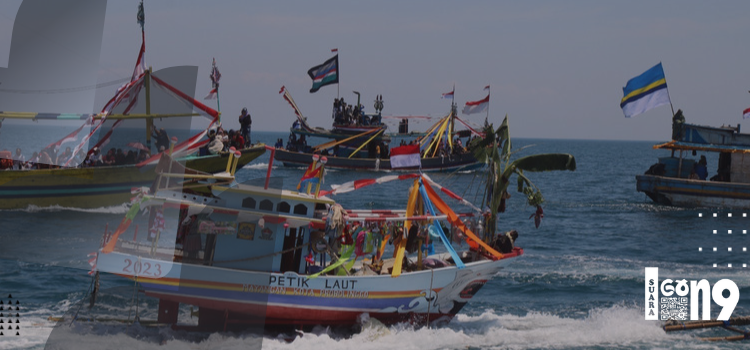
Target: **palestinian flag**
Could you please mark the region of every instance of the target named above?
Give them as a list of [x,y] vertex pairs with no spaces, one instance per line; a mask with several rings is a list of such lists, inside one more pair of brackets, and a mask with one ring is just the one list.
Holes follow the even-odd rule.
[[323,86],[332,84],[336,84],[339,82],[338,73],[338,54],[322,64],[311,68],[308,72],[308,74],[313,81],[313,85],[309,93],[313,93],[319,90]]

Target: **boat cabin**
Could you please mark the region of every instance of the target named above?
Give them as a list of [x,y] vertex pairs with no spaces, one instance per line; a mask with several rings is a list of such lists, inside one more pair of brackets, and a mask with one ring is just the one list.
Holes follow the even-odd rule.
[[[285,190],[271,190],[256,186],[240,184],[235,187],[214,186],[211,194],[193,194],[181,192],[161,191],[156,194],[160,197],[174,198],[174,205],[170,205],[169,200],[165,202],[163,216],[175,218],[179,224],[174,235],[177,246],[174,259],[189,264],[198,264],[244,270],[305,273],[306,264],[303,256],[308,250],[300,248],[308,245],[312,231],[318,231],[313,227],[323,227],[327,206],[334,203],[331,199]],[[162,234],[172,230],[166,229]]]
[[[750,134],[739,134],[740,127],[712,127],[687,124],[681,124],[673,133],[674,140],[666,143],[654,146],[655,149],[668,149],[672,151],[671,157],[660,157],[658,163],[652,166],[645,174],[663,176],[673,178],[739,183],[750,183]],[[706,155],[714,159],[718,154],[718,165],[709,167]],[[704,154],[699,156],[699,152]]]

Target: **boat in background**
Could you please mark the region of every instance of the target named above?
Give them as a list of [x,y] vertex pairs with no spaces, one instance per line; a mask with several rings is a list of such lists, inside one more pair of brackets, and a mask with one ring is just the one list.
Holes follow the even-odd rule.
[[[128,203],[132,197],[131,189],[150,185],[155,180],[154,165],[139,166],[133,165],[83,167],[24,170],[0,170],[0,209],[25,209],[31,206],[40,207],[48,207],[57,206],[67,208],[98,208]],[[210,173],[223,171],[230,156],[229,151],[221,154],[202,156],[191,156],[180,158],[179,161],[189,167]],[[266,145],[258,144],[243,150],[239,163],[240,168],[264,153]]]
[[[285,147],[278,147],[274,152],[274,158],[286,166],[307,167],[314,162],[313,157],[317,154],[328,159],[327,168],[332,169],[365,171],[434,172],[449,172],[461,170],[473,170],[483,167],[485,163],[478,161],[471,151],[459,144],[454,144],[455,140],[465,137],[467,146],[472,137],[483,137],[482,133],[473,129],[458,117],[456,104],[452,104],[450,113],[431,126],[427,132],[411,141],[419,146],[421,155],[419,163],[404,167],[392,165],[391,157],[390,137],[385,134],[387,127],[382,121],[382,96],[375,100],[376,114],[367,114],[363,113],[359,116],[334,116],[333,128],[328,131],[321,128],[313,128],[309,126],[286,89],[282,88],[285,100],[293,107],[297,119],[290,131],[290,137]],[[306,136],[314,136],[333,140],[314,146],[308,146]],[[457,131],[454,127],[456,120],[466,126],[466,130]],[[345,124],[343,120],[354,120],[353,124]],[[363,123],[356,120],[367,120]]]
[[[728,126],[716,127],[702,126],[685,123],[681,111],[678,111],[673,119],[672,141],[657,145],[653,148],[671,150],[671,156],[661,158],[642,175],[636,175],[637,190],[644,193],[656,203],[667,205],[692,208],[703,207],[750,209],[750,134],[740,134],[740,126],[734,127]],[[707,153],[718,153],[718,172],[710,178],[705,157],[695,158],[698,152]]]
[[[0,154],[11,166],[4,165],[0,175],[0,209],[24,209],[30,206],[43,207],[57,206],[75,208],[97,208],[127,203],[132,196],[130,192],[132,188],[151,185],[155,178],[154,167],[163,152],[173,152],[174,157],[187,166],[205,172],[211,173],[224,171],[230,152],[200,155],[200,151],[209,141],[204,137],[209,134],[209,130],[219,125],[219,112],[210,108],[174,87],[147,69],[140,76],[121,88],[101,113],[76,115],[67,114],[0,112],[0,118],[35,120],[81,120],[84,124],[72,134],[61,140],[46,146],[44,150],[58,148],[65,142],[80,141],[77,151],[82,155],[91,156],[96,148],[100,148],[108,142],[113,131],[125,120],[146,120],[145,130],[147,142],[146,149],[151,149],[151,138],[154,119],[196,117],[203,117],[211,121],[205,130],[179,143],[174,137],[168,148],[137,164],[82,166],[69,159],[69,164],[45,164],[41,159],[31,160],[39,166],[34,169],[20,169],[12,166],[12,157],[9,152]],[[175,113],[154,113],[151,109],[151,87],[160,89],[164,94],[178,100],[182,107]],[[241,168],[265,152],[265,145],[258,144],[243,150],[239,163]],[[100,133],[101,137],[93,147],[86,149],[88,138],[93,136],[102,125],[104,120],[113,120],[114,122],[107,133]],[[137,100],[145,100],[145,113],[130,113]],[[81,140],[77,140],[76,132],[85,134]],[[189,106],[197,112],[184,111],[185,106]],[[88,134],[85,129],[86,125],[92,129]]]
[[[145,34],[143,30],[143,2],[139,7],[139,20],[142,30],[142,43],[132,76],[103,107],[99,114],[66,114],[0,111],[0,119],[21,119],[37,121],[56,120],[80,120],[83,124],[71,134],[40,149],[39,157],[29,160],[35,168],[22,170],[15,166],[10,152],[0,152],[0,209],[24,209],[31,206],[42,207],[58,206],[69,208],[97,208],[127,203],[132,196],[131,189],[150,185],[155,179],[154,167],[163,153],[168,153],[188,167],[209,173],[225,171],[225,165],[233,152],[221,152],[214,155],[199,151],[210,142],[205,136],[210,136],[209,129],[216,128],[220,125],[220,113],[193,98],[197,68],[192,66],[190,79],[185,78],[188,72],[182,67],[175,67],[162,70],[155,74],[145,65]],[[81,160],[96,156],[96,152],[109,142],[112,133],[126,120],[145,120],[146,145],[137,145],[149,155],[141,161],[123,165],[85,165]],[[152,153],[151,137],[154,132],[154,119],[203,117],[210,121],[206,129],[179,143],[174,136],[170,142],[163,133],[162,147]],[[241,167],[266,152],[263,143],[244,149],[237,165]],[[61,161],[47,160],[41,155],[47,152],[54,154],[67,142],[77,142],[75,149]],[[94,146],[89,147],[89,140],[98,133],[100,137]],[[176,85],[193,92],[187,94],[167,81],[182,82]],[[102,131],[105,121],[114,121],[107,132]]]

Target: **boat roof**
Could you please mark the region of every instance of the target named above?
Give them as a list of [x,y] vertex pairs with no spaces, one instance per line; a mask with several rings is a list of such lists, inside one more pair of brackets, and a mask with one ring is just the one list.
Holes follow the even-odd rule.
[[[256,195],[263,195],[267,196],[271,195],[283,199],[300,201],[305,202],[312,202],[328,204],[335,204],[335,201],[325,196],[320,196],[316,198],[313,194],[308,194],[289,190],[265,189],[262,187],[244,184],[240,183],[233,187],[217,186],[212,186],[216,189],[221,191],[238,192]],[[280,196],[276,194],[280,192]]]
[[658,144],[653,146],[654,149],[688,150],[704,151],[709,152],[736,153],[750,153],[750,146],[730,145],[722,145],[701,143],[697,143],[678,141],[670,141],[662,144]]

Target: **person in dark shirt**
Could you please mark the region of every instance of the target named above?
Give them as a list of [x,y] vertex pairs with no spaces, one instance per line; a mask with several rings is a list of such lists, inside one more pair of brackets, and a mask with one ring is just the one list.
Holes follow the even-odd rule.
[[248,147],[251,143],[250,137],[251,129],[252,119],[246,108],[242,108],[241,115],[238,117],[241,128],[241,134],[244,140],[244,148]]
[[515,229],[502,234],[498,234],[498,235],[493,243],[493,248],[502,253],[509,253],[513,251],[515,241],[518,237],[518,233]]
[[159,149],[163,146],[165,150],[169,148],[169,143],[170,143],[168,135],[164,128],[162,128],[158,130],[154,129],[153,136],[155,139],[156,148]]

